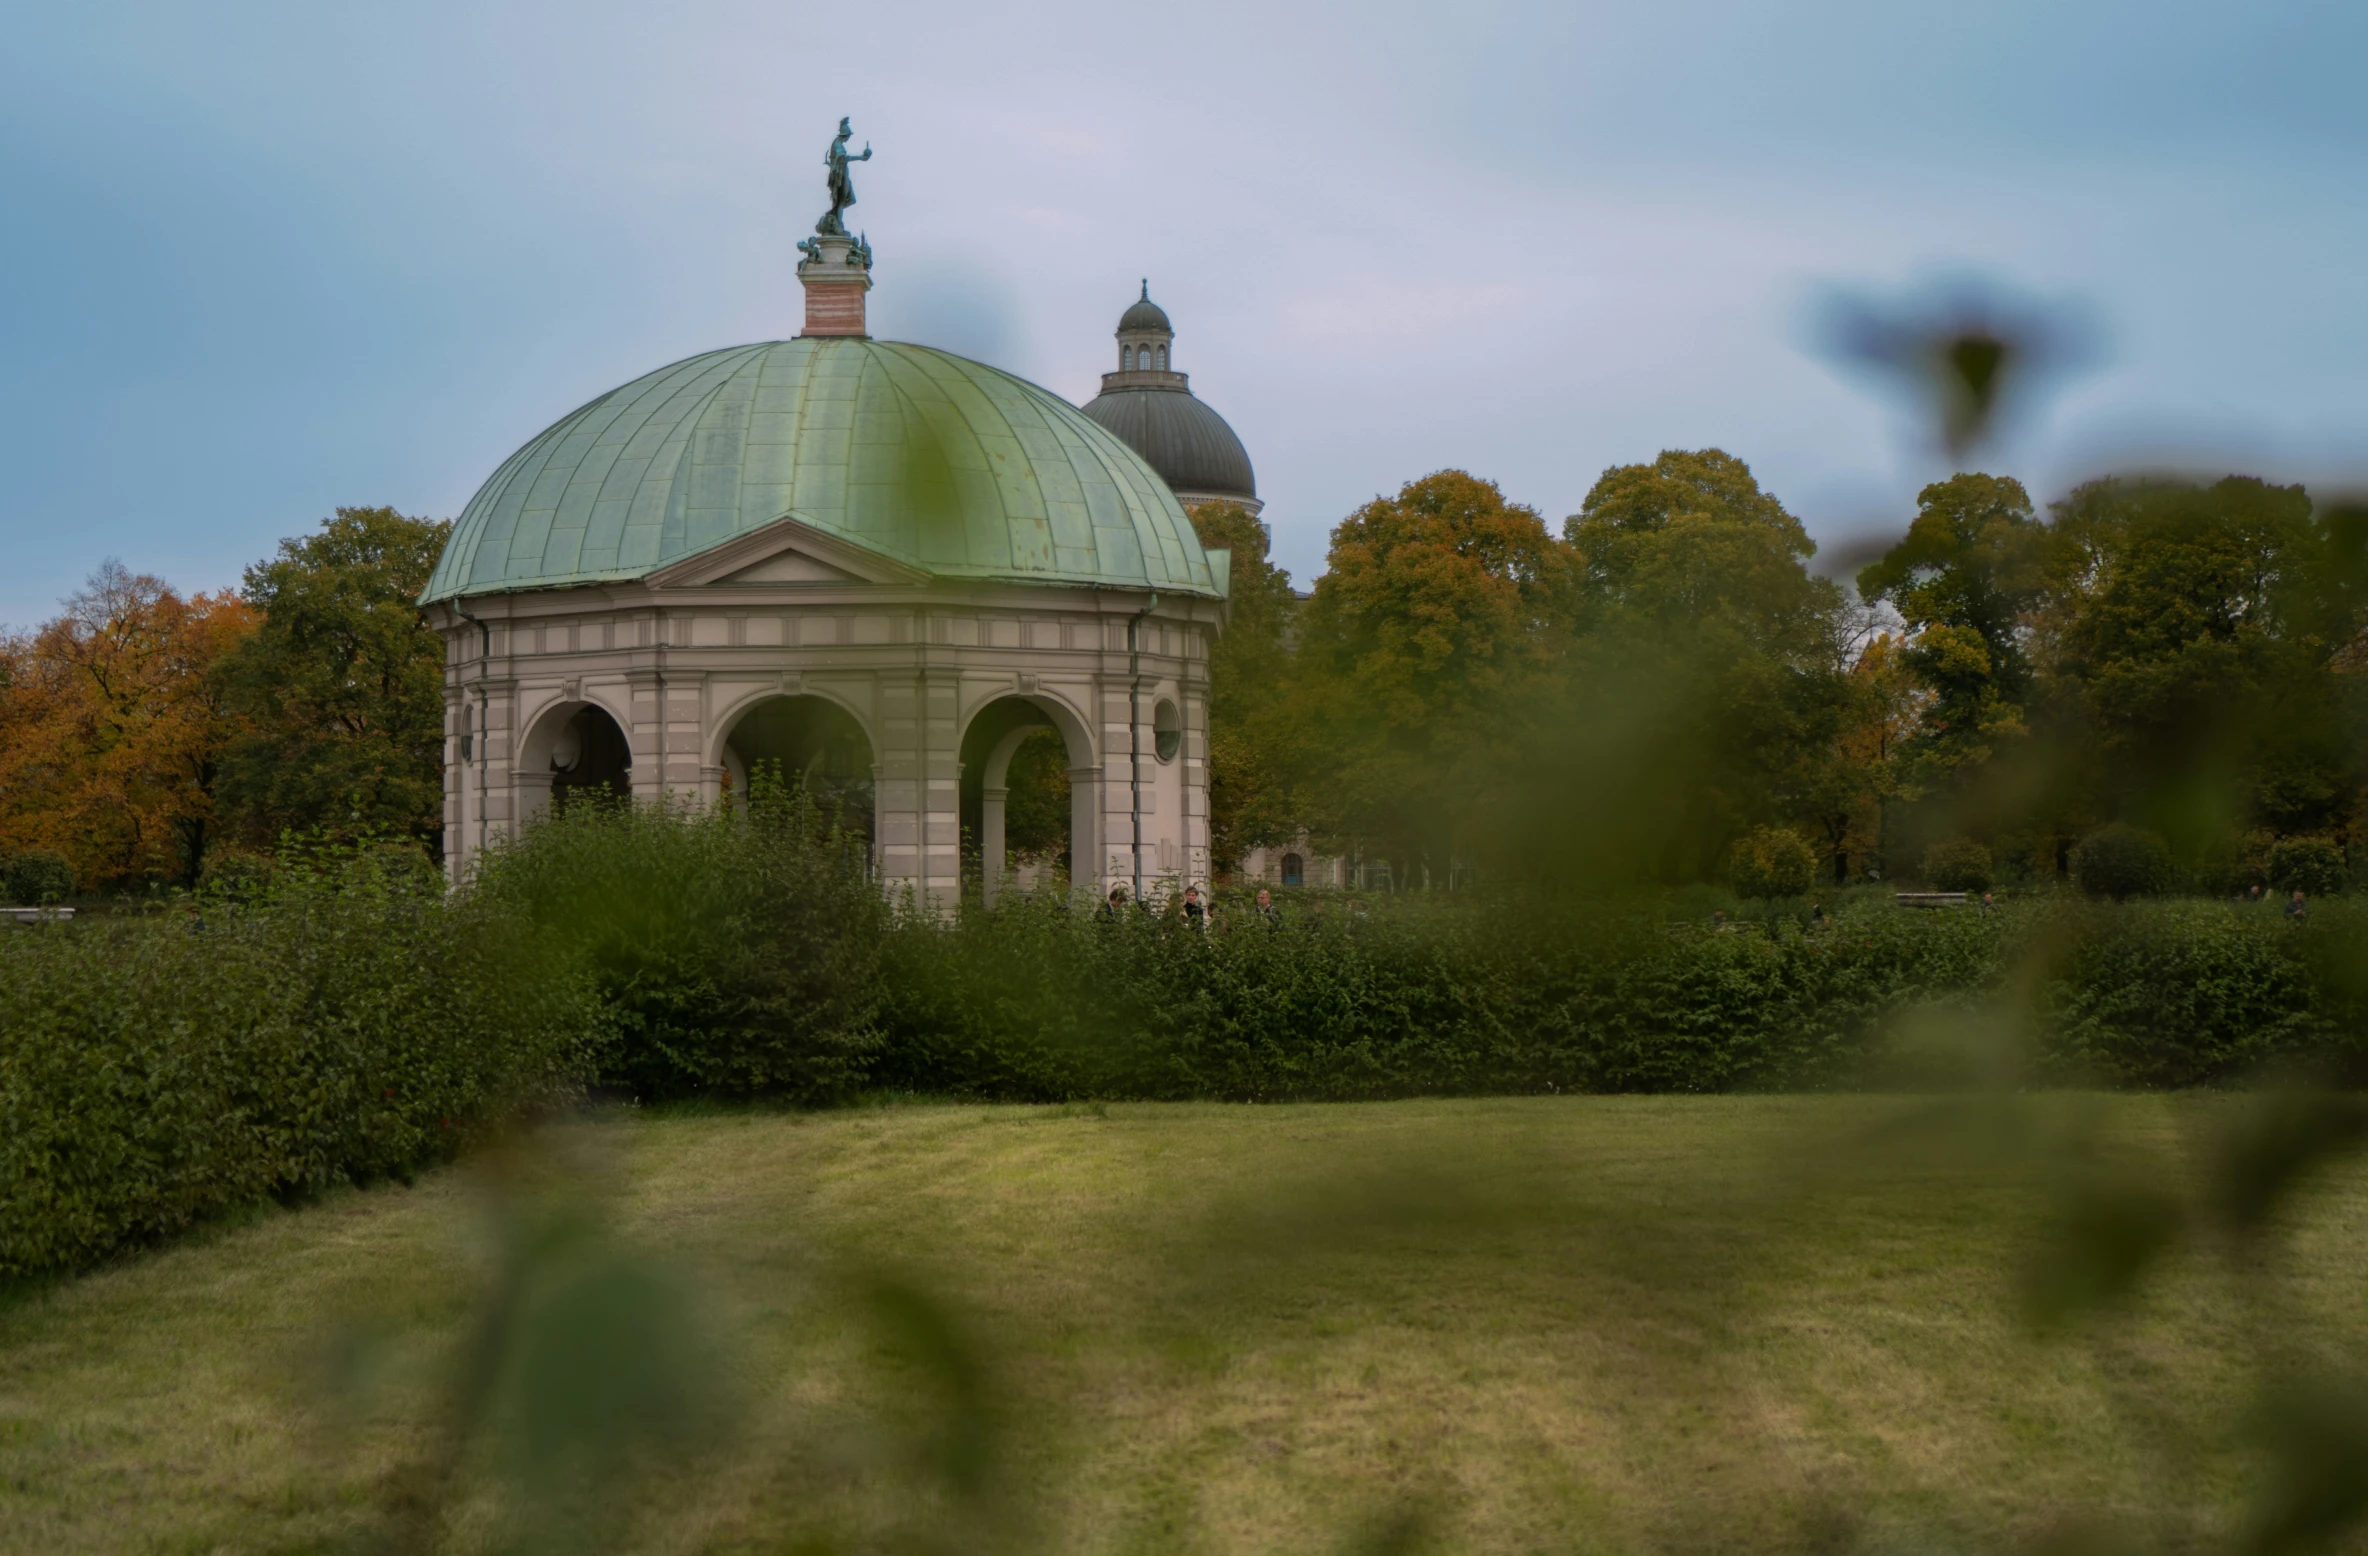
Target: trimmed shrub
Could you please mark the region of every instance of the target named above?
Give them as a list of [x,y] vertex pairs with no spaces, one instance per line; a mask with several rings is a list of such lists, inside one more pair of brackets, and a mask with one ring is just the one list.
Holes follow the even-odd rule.
[[218,845],[208,850],[199,877],[199,890],[208,895],[242,901],[251,900],[269,890],[274,873],[272,857],[261,852],[232,845]]
[[77,884],[71,865],[64,855],[51,850],[35,849],[15,854],[6,860],[4,869],[0,869],[0,890],[12,904],[24,906],[44,906],[63,902],[73,895]]
[[580,1071],[596,1012],[565,959],[521,921],[411,888],[368,865],[341,873],[307,870],[264,902],[39,926],[0,935],[0,1276],[84,1265],[259,1199],[298,1197],[338,1183],[405,1175],[452,1154],[516,1109],[571,1085]]
[[578,955],[603,1007],[607,1029],[594,1071],[595,1083],[654,1099],[698,1094],[775,1095],[808,1102],[828,1101],[862,1085],[873,1046],[881,948],[891,911],[867,876],[862,841],[839,832],[802,794],[761,780],[745,808],[675,809],[578,801],[484,861],[475,891],[489,913],[514,916],[549,931]]
[[1928,848],[1923,858],[1923,874],[1926,881],[1938,891],[1978,893],[1989,891],[1993,883],[1992,857],[1988,848],[1973,840],[1957,839],[1937,843]]
[[2144,1086],[2188,1086],[2231,1078],[2279,1060],[2312,1057],[2327,1049],[2331,1035],[2311,967],[2313,948],[2274,915],[2233,910],[2226,904],[2189,901],[2138,904],[2065,913],[2049,921],[2047,943],[2057,955],[2041,994],[2046,1067],[2067,1079]]
[[2313,898],[2331,896],[2341,891],[2346,883],[2346,871],[2342,853],[2333,842],[2319,837],[2283,838],[2270,847],[2267,858],[2267,878],[2281,895],[2300,889]]
[[2071,861],[2074,878],[2086,894],[2120,901],[2133,897],[2158,895],[2168,890],[2174,876],[2167,846],[2158,834],[2121,823],[2113,823],[2088,834],[2074,848]]
[[1760,899],[1798,896],[1807,892],[1815,880],[1818,864],[1816,851],[1804,838],[1790,828],[1764,827],[1737,841],[1729,855],[1729,876],[1739,896]]

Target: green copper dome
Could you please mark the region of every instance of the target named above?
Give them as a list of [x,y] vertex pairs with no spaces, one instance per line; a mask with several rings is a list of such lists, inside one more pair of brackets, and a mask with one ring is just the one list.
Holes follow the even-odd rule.
[[788,515],[941,578],[1105,586],[1221,597],[1225,588],[1169,487],[1127,444],[1048,391],[985,365],[930,348],[855,338],[804,338],[717,350],[662,368],[590,402],[527,443],[488,480],[464,510],[421,600],[635,579]]

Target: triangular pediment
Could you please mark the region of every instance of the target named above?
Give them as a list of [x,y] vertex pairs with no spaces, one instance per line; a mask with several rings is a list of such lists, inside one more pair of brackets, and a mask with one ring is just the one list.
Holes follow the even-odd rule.
[[844,539],[791,514],[649,574],[646,580],[652,587],[754,587],[854,585],[908,585],[928,581],[927,572]]
[[798,549],[786,548],[716,580],[720,584],[820,583],[839,584],[863,581],[841,568],[834,567]]

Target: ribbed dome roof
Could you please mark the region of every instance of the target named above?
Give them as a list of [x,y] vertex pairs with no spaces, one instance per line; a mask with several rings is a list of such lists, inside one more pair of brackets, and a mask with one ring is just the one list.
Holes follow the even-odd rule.
[[1162,332],[1173,334],[1172,326],[1168,317],[1160,307],[1147,298],[1147,283],[1144,295],[1123,313],[1117,327],[1119,333],[1146,332]]
[[422,599],[635,579],[790,514],[858,545],[945,577],[1146,588],[1216,597],[1224,592],[1173,493],[1131,445],[1050,392],[993,368],[934,349],[853,338],[801,338],[713,351],[660,369],[593,400],[528,442],[485,483],[461,515]]
[[1218,413],[1183,389],[1158,387],[1108,389],[1083,407],[1083,414],[1114,434],[1151,466],[1175,493],[1256,499],[1254,475],[1248,453],[1238,437]]

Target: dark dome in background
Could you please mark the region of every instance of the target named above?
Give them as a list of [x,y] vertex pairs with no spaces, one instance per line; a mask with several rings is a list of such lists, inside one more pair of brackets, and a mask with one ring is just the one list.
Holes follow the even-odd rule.
[[1125,443],[1159,474],[1179,500],[1188,505],[1209,500],[1237,501],[1255,513],[1259,507],[1252,465],[1243,443],[1220,415],[1191,393],[1187,374],[1173,370],[1171,354],[1174,331],[1167,314],[1149,299],[1146,281],[1141,297],[1127,308],[1118,322],[1119,370],[1103,374],[1102,392],[1082,408],[1085,415]]
[[1219,414],[1186,391],[1154,388],[1106,391],[1084,407],[1084,414],[1121,439],[1158,472],[1180,499],[1224,498],[1255,503],[1254,471],[1243,443]]

